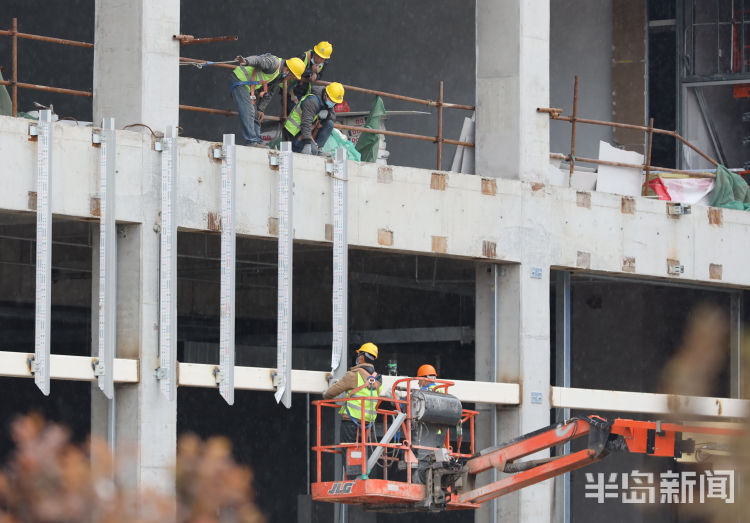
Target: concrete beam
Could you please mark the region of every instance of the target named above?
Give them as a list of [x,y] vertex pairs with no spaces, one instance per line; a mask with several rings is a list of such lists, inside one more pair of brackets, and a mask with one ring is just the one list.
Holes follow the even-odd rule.
[[[93,357],[56,354],[50,354],[50,378],[58,380],[83,381],[96,381],[93,370]],[[19,378],[33,378],[29,365],[29,358],[33,357],[33,353],[28,353],[0,351],[0,376]],[[114,379],[116,383],[136,383],[140,380],[138,360],[117,358],[114,363]]]
[[[527,249],[544,251],[546,264],[553,267],[681,281],[703,282],[718,286],[750,286],[750,275],[736,249],[750,232],[750,212],[694,206],[690,215],[669,217],[665,202],[640,198],[630,199],[602,192],[583,192],[540,184],[391,166],[392,177],[384,184],[375,164],[349,163],[349,239],[351,248],[380,249],[404,253],[424,253],[499,262],[521,262]],[[66,152],[54,155],[57,194],[53,201],[53,215],[94,219],[98,151],[91,144],[91,130],[57,124],[55,145]],[[209,158],[209,142],[180,138],[180,165],[178,221],[182,230],[215,231],[219,208],[220,164]],[[266,150],[238,146],[237,230],[240,235],[275,238],[275,171],[270,168]],[[158,217],[144,212],[142,196],[155,189],[144,183],[157,172],[150,137],[122,130],[118,134],[117,220],[155,227]],[[323,157],[295,156],[295,240],[326,244],[326,225],[331,223],[331,185]],[[28,122],[0,116],[0,149],[16,151],[7,160],[7,168],[15,173],[0,193],[0,210],[30,212],[33,207],[35,145],[27,139]],[[667,274],[668,259],[685,266],[679,277]]]
[[[494,383],[459,380],[453,380],[454,386],[448,391],[464,402],[470,402],[501,405],[518,405],[520,389],[519,384],[509,383]],[[277,369],[257,367],[239,367],[235,368],[235,389],[275,392],[271,375]],[[179,385],[196,387],[217,388],[213,371],[217,365],[186,363],[179,362]],[[292,370],[292,392],[301,393],[322,394],[328,387],[327,379],[331,372],[320,371]],[[404,378],[406,376],[387,376],[383,375],[383,389],[389,391],[396,380]]]
[[750,413],[750,401],[737,399],[705,397],[684,396],[661,394],[555,387],[551,387],[551,405],[555,407],[584,410],[593,413],[599,410],[628,413],[641,413],[659,415],[669,414],[674,415],[697,416],[717,418],[746,418]]

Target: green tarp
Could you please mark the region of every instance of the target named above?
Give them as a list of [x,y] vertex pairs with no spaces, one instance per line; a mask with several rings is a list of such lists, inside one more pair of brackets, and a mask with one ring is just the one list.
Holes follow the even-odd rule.
[[335,158],[335,150],[342,147],[346,149],[348,160],[361,161],[361,156],[355,147],[338,129],[334,129],[330,136],[322,148],[322,151],[330,153]]
[[[12,101],[6,88],[6,86],[0,86],[0,115],[4,115],[9,116],[12,114]],[[0,80],[4,80],[1,71],[0,73]]]
[[717,168],[712,200],[710,205],[714,207],[719,207],[742,210],[750,210],[750,190],[747,184],[742,177],[735,173],[720,165]]
[[[362,162],[375,162],[377,158],[379,147],[380,135],[371,133],[361,133],[358,141],[356,145],[356,150],[360,152]],[[387,114],[381,97],[376,97],[373,103],[365,125],[366,128],[375,129],[381,129],[381,118]]]

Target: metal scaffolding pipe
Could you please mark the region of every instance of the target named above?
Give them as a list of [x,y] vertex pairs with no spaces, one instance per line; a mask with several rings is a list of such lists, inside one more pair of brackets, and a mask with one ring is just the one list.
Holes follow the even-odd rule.
[[57,38],[25,33],[17,32],[17,19],[14,18],[13,29],[9,30],[0,30],[0,36],[8,36],[31,40],[41,41],[77,47],[89,48],[93,49],[94,45],[93,43]]
[[9,85],[20,88],[34,90],[79,96],[88,97],[92,97],[92,92],[69,89],[53,87],[41,85],[18,82],[14,82],[11,80],[5,80],[0,82],[0,85]]

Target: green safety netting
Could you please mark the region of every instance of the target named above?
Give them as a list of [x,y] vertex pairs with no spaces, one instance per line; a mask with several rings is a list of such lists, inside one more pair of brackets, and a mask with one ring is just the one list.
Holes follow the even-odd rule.
[[[361,155],[361,161],[366,162],[375,162],[377,158],[379,147],[380,135],[369,133],[361,133],[358,141],[356,145],[356,149]],[[365,125],[366,128],[375,129],[381,129],[381,118],[387,114],[382,99],[378,96],[374,100]]]
[[716,177],[710,206],[742,210],[750,210],[750,190],[748,185],[742,177],[723,166],[719,165],[716,171]]

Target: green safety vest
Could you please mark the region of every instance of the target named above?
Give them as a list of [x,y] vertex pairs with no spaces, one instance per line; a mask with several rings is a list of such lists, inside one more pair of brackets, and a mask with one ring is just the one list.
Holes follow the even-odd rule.
[[[284,127],[292,136],[296,136],[301,130],[301,120],[302,104],[305,99],[311,96],[315,96],[311,93],[308,93],[297,103],[288,117]],[[319,119],[317,113],[313,119],[313,123]]]
[[[375,383],[365,383],[361,373],[357,371],[358,380],[357,381],[357,388],[353,389],[347,396],[353,400],[346,401],[339,411],[339,414],[345,414],[354,419],[362,421],[362,401],[360,398],[366,397],[373,398],[380,396],[382,384],[375,379],[376,372],[369,376]],[[373,422],[377,416],[377,406],[378,400],[364,400],[365,408],[364,421],[368,423]]]
[[238,66],[233,71],[235,76],[242,82],[259,82],[256,84],[247,84],[243,86],[254,96],[255,94],[255,90],[262,86],[265,93],[267,90],[267,84],[275,79],[279,76],[281,68],[280,66],[274,73],[265,73],[261,70],[253,67],[243,66]]

